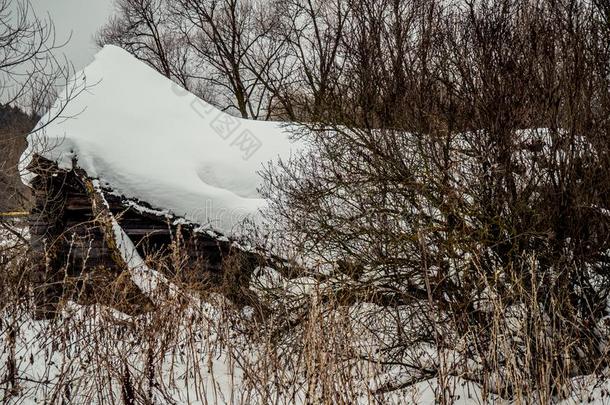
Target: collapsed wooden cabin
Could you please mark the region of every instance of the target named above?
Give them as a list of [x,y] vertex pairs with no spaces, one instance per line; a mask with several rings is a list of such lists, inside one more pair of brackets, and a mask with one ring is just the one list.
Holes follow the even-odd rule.
[[28,146],[20,161],[21,180],[34,191],[34,207],[30,220],[31,245],[38,266],[32,277],[39,316],[51,316],[62,297],[80,302],[104,302],[127,312],[144,311],[151,304],[130,278],[131,260],[122,249],[128,243],[139,261],[176,281],[196,285],[201,292],[219,291],[236,303],[248,303],[248,282],[253,270],[268,260],[267,254],[240,247],[235,241],[236,230],[244,219],[256,222],[267,202],[259,193],[261,178],[258,171],[274,159],[290,157],[295,144],[282,123],[244,120],[228,115],[183,89],[119,47],[106,46],[96,56],[94,61],[77,75],[28,138]]
[[70,170],[60,169],[57,164],[40,156],[35,156],[28,169],[37,176],[31,183],[34,205],[29,221],[31,246],[36,265],[32,278],[37,317],[42,318],[53,317],[60,299],[69,299],[84,303],[101,303],[131,314],[152,309],[152,303],[128,277],[128,264],[118,248],[115,233],[109,220],[113,218],[133,243],[141,257],[150,260],[155,268],[174,280],[184,283],[202,292],[220,292],[237,304],[249,304],[247,289],[254,268],[268,263],[264,255],[244,250],[225,236],[197,230],[197,224],[187,223],[172,215],[146,208],[146,202],[130,200],[114,194],[111,189],[98,189],[82,170],[75,168]]

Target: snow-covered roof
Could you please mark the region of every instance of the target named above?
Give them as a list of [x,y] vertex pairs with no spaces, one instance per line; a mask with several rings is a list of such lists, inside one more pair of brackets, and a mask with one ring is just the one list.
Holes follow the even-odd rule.
[[[155,208],[167,210],[176,215],[226,234],[231,233],[237,222],[247,216],[257,216],[257,211],[267,204],[256,191],[262,180],[257,172],[269,161],[289,157],[295,146],[289,139],[288,127],[280,123],[239,119],[222,112],[183,89],[125,51],[115,46],[105,46],[91,64],[75,76],[74,81],[59,98],[52,109],[44,116],[28,139],[29,145],[20,164],[23,181],[29,183],[34,175],[25,169],[34,153],[58,163],[61,168],[71,169],[73,160],[91,177],[99,179],[102,185],[128,198],[143,200]],[[75,93],[77,97],[66,102]]]

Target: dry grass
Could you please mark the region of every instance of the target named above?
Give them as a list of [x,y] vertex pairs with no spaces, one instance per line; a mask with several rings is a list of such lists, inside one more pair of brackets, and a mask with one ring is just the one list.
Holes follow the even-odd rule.
[[[474,354],[467,338],[451,343],[438,339],[437,344],[417,345],[397,353],[391,346],[397,335],[409,340],[412,328],[422,328],[431,318],[421,314],[428,307],[422,303],[398,310],[369,305],[345,305],[331,298],[325,285],[318,285],[297,292],[289,287],[281,297],[274,289],[274,308],[266,318],[255,317],[251,308],[240,309],[219,294],[207,294],[203,297],[183,284],[179,295],[160,293],[151,298],[155,308],[138,315],[127,315],[118,311],[125,303],[123,276],[98,290],[100,304],[90,299],[78,306],[71,296],[62,301],[59,317],[52,321],[32,322],[26,259],[22,255],[6,265],[2,275],[2,306],[3,370],[0,380],[3,398],[10,401],[27,398],[44,399],[46,403],[226,403],[239,404],[262,403],[284,404],[299,403],[349,404],[358,403],[417,403],[423,400],[451,403],[471,390],[472,402],[496,401],[497,395],[509,393],[515,403],[530,403],[533,397],[543,404],[573,395],[578,389],[571,375],[567,375],[560,381],[552,381],[553,356],[566,344],[565,337],[546,320],[538,318],[532,308],[516,308],[503,302],[498,296],[488,302],[493,322],[490,344]],[[446,318],[438,317],[433,334],[447,338],[455,326]],[[423,393],[426,382],[432,382],[435,390]],[[536,369],[520,363],[521,359],[537,364]]]

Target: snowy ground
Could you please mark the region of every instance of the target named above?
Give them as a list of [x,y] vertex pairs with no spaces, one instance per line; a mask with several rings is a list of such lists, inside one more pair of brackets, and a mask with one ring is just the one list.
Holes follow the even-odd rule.
[[[129,259],[131,277],[161,306],[155,313],[132,317],[99,305],[83,306],[67,302],[58,321],[34,321],[27,309],[19,305],[6,307],[0,313],[0,396],[6,404],[64,403],[101,404],[130,403],[128,397],[136,403],[182,404],[253,404],[257,403],[308,404],[306,385],[280,390],[274,384],[290,385],[291,381],[262,380],[269,386],[258,386],[252,365],[265,353],[241,333],[240,317],[230,318],[217,306],[185,294],[153,270],[146,267],[120,229],[115,227],[124,257]],[[359,392],[357,404],[435,404],[438,400],[440,383],[435,379],[426,380],[386,394],[372,394],[378,386],[392,380],[398,382],[409,379],[409,375],[398,369],[363,378],[353,378],[353,388]],[[610,381],[596,385],[594,377],[584,377],[574,381],[581,389],[571,399],[557,402],[561,404],[610,404]],[[445,382],[447,399],[456,404],[484,404],[481,387],[456,377]],[[281,285],[297,297],[308,293],[312,287],[312,280],[306,279],[289,281],[276,274],[272,278],[274,284]],[[16,242],[16,237],[3,232],[1,246],[9,247]],[[511,404],[491,397],[494,403]],[[278,394],[271,399],[265,396],[270,392]]]
[[[299,404],[309,403],[305,386],[279,390],[274,384],[293,384],[289,378],[284,381],[262,378],[267,387],[259,386],[251,364],[266,353],[242,333],[243,325],[239,323],[250,316],[228,317],[221,307],[185,294],[152,270],[146,268],[136,259],[130,261],[132,275],[160,305],[156,312],[133,317],[99,305],[83,306],[67,302],[58,321],[33,321],[26,309],[18,305],[0,311],[0,337],[2,344],[0,355],[0,396],[8,404],[63,403],[91,403],[100,404],[131,403],[125,398],[132,398],[137,403],[182,404],[253,404],[258,403]],[[437,404],[440,384],[436,379],[423,381],[386,394],[373,394],[377,387],[390,381],[408,380],[409,375],[398,369],[354,379],[352,385],[360,404]],[[584,403],[609,404],[610,381],[596,386],[593,378],[581,378],[576,382],[582,389],[573,399],[557,402],[564,405]],[[484,404],[480,386],[458,378],[452,378],[445,382],[447,398],[455,404]],[[298,295],[312,287],[309,280],[297,281],[276,280]],[[123,255],[130,253],[129,243],[123,243]],[[490,396],[494,403],[511,404]],[[272,400],[264,396],[277,391]],[[273,374],[269,374],[290,376],[290,372]],[[357,314],[365,309],[352,311]]]
[[[142,349],[142,343],[127,332],[121,339],[121,315],[101,307],[80,307],[72,304],[66,307],[62,324],[29,320],[20,325],[15,346],[9,345],[6,330],[2,336],[4,347],[0,359],[3,365],[9,364],[10,347],[15,347],[14,356],[18,368],[16,386],[3,382],[0,387],[5,403],[23,404],[68,402],[73,403],[121,403],[124,399],[125,375],[129,374],[133,385],[147,385],[143,390],[154,403],[224,404],[261,403],[243,386],[243,371],[231,359],[229,355],[213,348],[213,333],[194,341],[191,336],[182,336],[191,343],[188,348],[178,345],[169,348],[161,358],[163,364],[148,365],[147,352]],[[419,404],[435,404],[439,383],[433,378],[384,396],[381,403],[379,398],[363,396],[358,403]],[[451,379],[448,397],[456,404],[483,404],[481,390],[474,384],[458,379]],[[610,383],[592,387],[585,377],[582,381],[582,392],[579,397],[558,403],[565,404],[591,403],[598,404],[610,403],[608,393]],[[307,403],[304,395],[291,398],[277,398],[277,403]],[[115,334],[114,347],[103,347],[101,339]],[[153,369],[154,375],[150,381],[146,375]],[[66,332],[67,326],[81,332]],[[8,325],[12,320],[3,318],[3,325]],[[496,399],[494,403],[510,403]],[[109,326],[109,319],[113,319],[113,326]]]

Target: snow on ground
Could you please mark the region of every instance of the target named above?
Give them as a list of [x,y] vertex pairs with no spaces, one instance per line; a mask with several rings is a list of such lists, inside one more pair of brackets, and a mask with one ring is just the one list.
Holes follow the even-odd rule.
[[[61,323],[20,318],[16,321],[6,315],[0,335],[0,342],[4,348],[0,353],[0,364],[7,365],[12,352],[17,368],[17,383],[13,385],[0,380],[0,396],[8,404],[65,403],[123,403],[126,373],[134,387],[149,384],[148,347],[140,338],[147,335],[144,330],[152,324],[144,318],[130,318],[111,309],[98,306],[85,307],[70,303],[63,310]],[[175,343],[164,349],[161,342],[153,344],[161,353],[155,352],[153,383],[143,389],[154,404],[261,404],[265,402],[256,397],[256,392],[248,392],[244,384],[245,373],[226,351],[218,350],[215,333],[198,328],[195,333],[177,320],[176,326],[180,331]],[[439,402],[439,382],[433,378],[396,391],[380,395],[362,395],[357,404],[413,404],[432,405]],[[446,383],[446,397],[451,404],[468,405],[488,403],[509,404],[517,403],[490,397],[485,403],[480,386],[453,376]],[[596,385],[586,378],[581,378],[582,391],[571,399],[557,402],[562,405],[583,404],[610,404],[608,393],[610,383]],[[277,396],[274,404],[302,404],[309,403],[304,392],[300,391],[288,398]],[[18,327],[14,346],[9,344],[11,321]],[[210,306],[201,310],[211,321],[216,315]],[[133,333],[129,332],[130,328],[137,330]]]
[[[50,321],[34,321],[25,317],[14,318],[7,316],[0,332],[0,342],[4,348],[0,353],[0,361],[3,366],[10,364],[9,358],[14,359],[17,377],[14,384],[5,380],[0,382],[0,396],[6,404],[63,403],[123,403],[124,377],[129,369],[131,383],[135,386],[147,381],[148,367],[154,368],[154,382],[150,388],[150,398],[154,403],[225,404],[239,392],[240,371],[232,366],[226,355],[214,350],[213,335],[203,335],[197,340],[187,336],[179,336],[176,341],[189,340],[188,354],[185,348],[175,348],[155,357],[156,364],[147,366],[147,352],[139,337],[145,335],[141,330],[137,333],[126,332],[125,324],[131,324],[133,328],[143,328],[146,324],[146,319],[129,319],[120,313],[100,306],[89,306],[85,307],[70,303],[63,310],[61,324]],[[112,339],[113,345],[104,345],[106,339]],[[10,337],[11,323],[16,333]],[[171,401],[164,397],[167,393],[171,394]]]
[[63,168],[71,168],[74,161],[90,175],[126,197],[144,200],[156,208],[169,210],[174,214],[210,227],[222,233],[231,233],[237,224],[246,217],[256,217],[257,210],[266,205],[256,189],[262,181],[258,173],[268,161],[290,156],[295,146],[285,125],[280,123],[238,119],[222,112],[188,92],[118,47],[106,46],[95,56],[95,61],[75,76],[71,85],[60,97],[52,109],[40,121],[35,132],[28,139],[29,146],[23,156],[20,169],[25,182],[32,179],[26,168],[33,153],[38,153],[58,163]]

